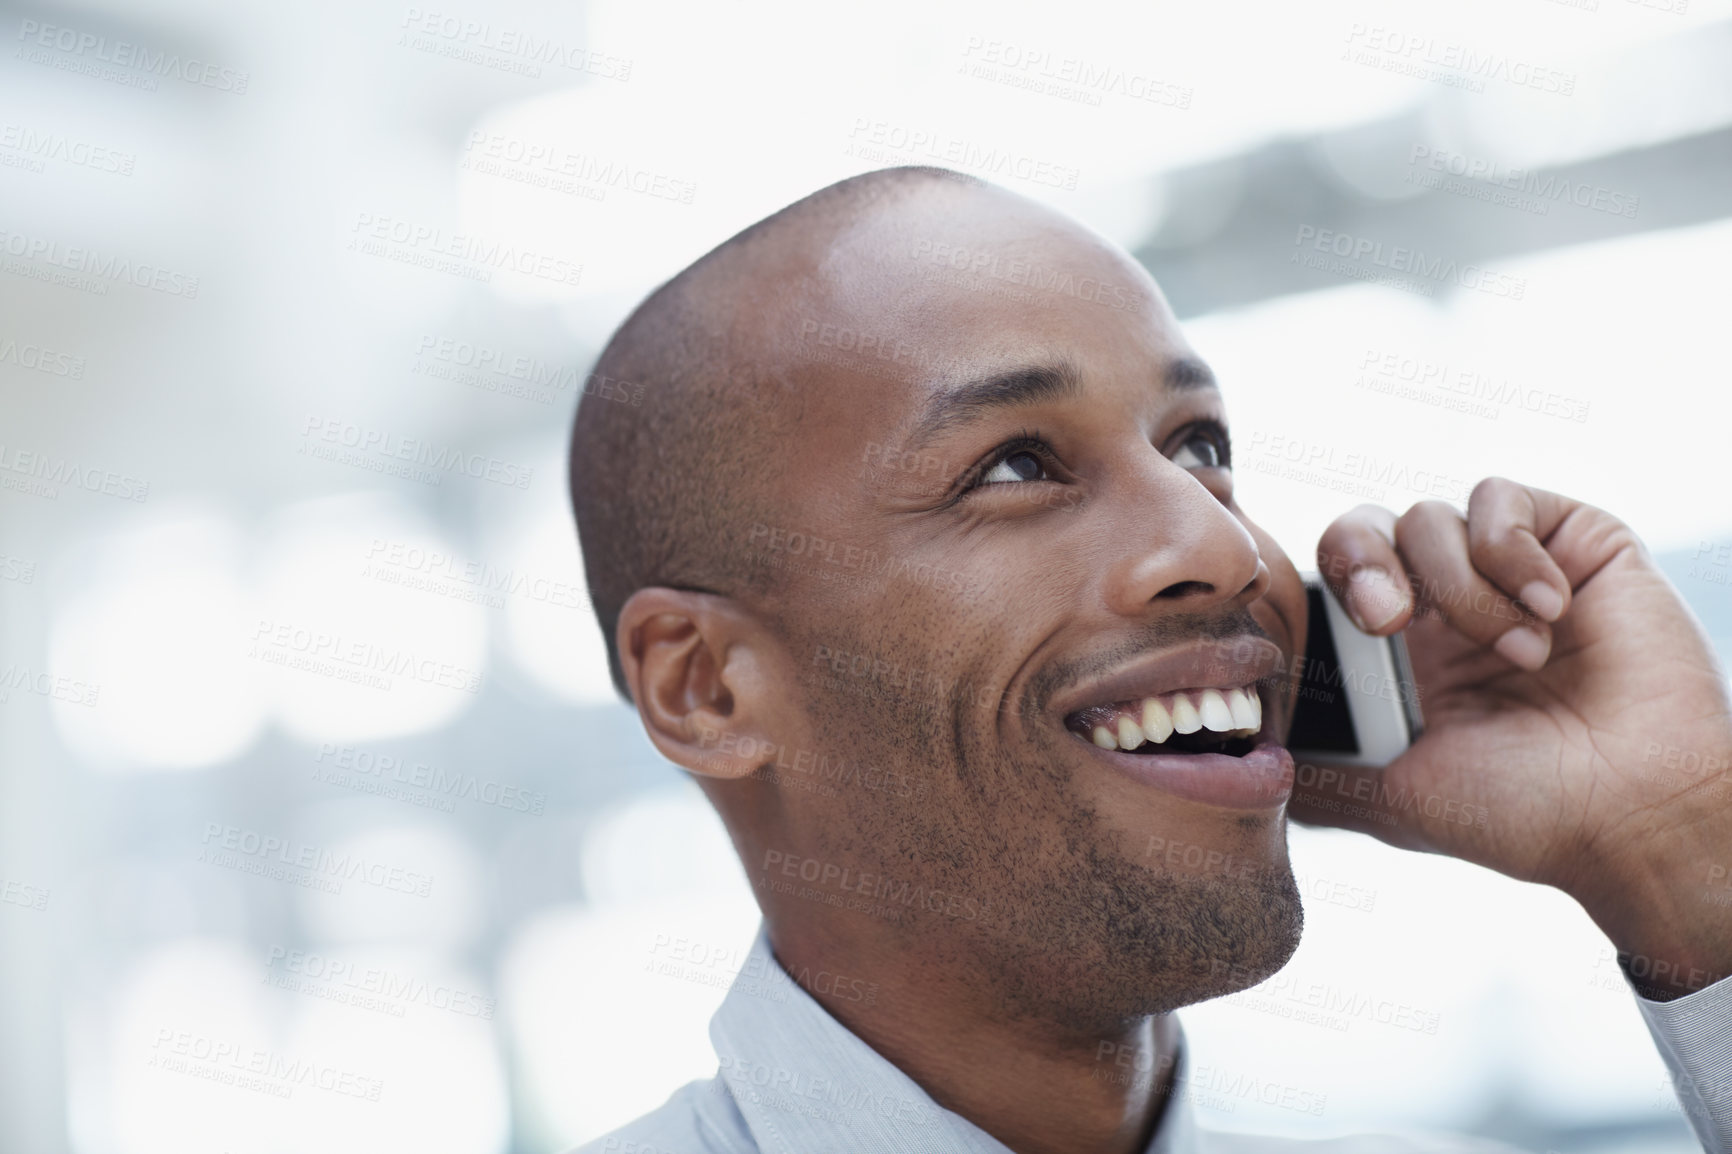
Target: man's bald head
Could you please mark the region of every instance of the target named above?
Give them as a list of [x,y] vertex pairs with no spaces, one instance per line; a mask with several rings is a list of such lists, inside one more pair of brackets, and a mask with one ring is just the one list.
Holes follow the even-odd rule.
[[571,442],[570,481],[590,595],[607,644],[611,674],[618,693],[630,700],[615,637],[619,610],[635,590],[654,585],[739,595],[773,591],[778,570],[752,563],[746,543],[753,523],[778,520],[777,486],[785,462],[772,448],[799,420],[798,382],[775,356],[777,318],[826,274],[824,259],[832,237],[875,210],[934,187],[988,187],[973,177],[938,168],[906,167],[874,171],[833,184],[800,200],[727,240],[652,293],[614,333],[593,371],[604,386],[633,385],[642,402],[617,403],[613,387],[601,387],[582,398]]

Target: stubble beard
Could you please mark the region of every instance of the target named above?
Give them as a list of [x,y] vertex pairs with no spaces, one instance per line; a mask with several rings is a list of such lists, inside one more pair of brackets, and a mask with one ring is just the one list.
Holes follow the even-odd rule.
[[1177,872],[1139,856],[1145,847],[1127,845],[1068,779],[1067,760],[1039,740],[1010,750],[968,727],[969,710],[954,702],[871,687],[826,685],[820,680],[806,685],[811,716],[825,719],[837,751],[863,764],[899,770],[914,787],[907,796],[844,789],[851,821],[825,835],[835,854],[866,857],[886,873],[959,898],[976,917],[915,907],[894,923],[906,946],[990,989],[1007,1018],[1057,1025],[1068,1031],[1108,1033],[1136,1020],[1248,987],[1279,970],[1297,947],[1303,920],[1301,899],[1285,853],[1233,876]]

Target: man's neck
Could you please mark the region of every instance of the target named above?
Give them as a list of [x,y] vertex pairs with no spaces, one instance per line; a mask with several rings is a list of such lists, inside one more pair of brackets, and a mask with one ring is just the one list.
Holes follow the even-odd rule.
[[1178,1024],[1169,1016],[1150,1017],[1107,1034],[1087,1034],[1025,1020],[1008,1020],[979,981],[959,969],[864,943],[830,941],[802,927],[770,927],[776,959],[790,974],[836,968],[838,955],[882,988],[871,1006],[812,992],[814,999],[853,1033],[920,1085],[938,1105],[967,1119],[1019,1154],[1140,1154],[1147,1146],[1169,1098],[1178,1051]]

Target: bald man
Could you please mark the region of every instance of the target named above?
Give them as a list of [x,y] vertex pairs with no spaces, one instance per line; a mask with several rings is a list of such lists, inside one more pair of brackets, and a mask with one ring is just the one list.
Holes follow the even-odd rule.
[[[1616,947],[1697,1132],[1710,1150],[1732,1154],[1732,909],[1704,892],[1732,854],[1732,811],[1718,782],[1654,773],[1655,741],[1724,768],[1732,758],[1727,683],[1700,628],[1631,530],[1599,509],[1502,479],[1480,483],[1463,513],[1442,503],[1348,511],[1321,539],[1318,565],[1366,632],[1406,631],[1427,714],[1425,736],[1365,786],[1343,770],[1329,796],[1299,791],[1284,740],[1293,713],[1307,602],[1294,564],[1237,503],[1224,397],[1147,273],[1121,250],[1053,211],[976,180],[936,169],[891,169],[827,187],[737,235],[658,289],[619,327],[596,373],[631,386],[641,405],[585,396],[573,430],[570,478],[587,575],[617,685],[659,753],[692,773],[726,824],[764,913],[759,940],[711,1027],[721,1069],[586,1151],[650,1152],[977,1151],[1086,1154],[1290,1149],[1287,1142],[1200,1133],[1191,1116],[1195,1080],[1173,1011],[1251,986],[1280,970],[1298,943],[1303,915],[1285,844],[1289,816],[1341,825],[1343,808],[1387,842],[1455,856],[1574,896]],[[1367,814],[1388,797],[1439,797],[1454,803]],[[1321,1150],[1444,1149],[1382,1140]]]

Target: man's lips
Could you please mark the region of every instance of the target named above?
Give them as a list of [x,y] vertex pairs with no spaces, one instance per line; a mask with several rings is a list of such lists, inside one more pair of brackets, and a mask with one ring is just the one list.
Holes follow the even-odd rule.
[[1267,809],[1284,803],[1290,795],[1294,779],[1294,762],[1287,748],[1264,741],[1241,757],[1218,753],[1174,754],[1139,754],[1088,746],[1091,753],[1106,760],[1116,769],[1139,782],[1180,797],[1205,804],[1242,809]]
[[1238,808],[1264,808],[1284,802],[1291,789],[1294,768],[1290,754],[1270,737],[1281,730],[1264,712],[1258,682],[1272,679],[1283,663],[1279,646],[1263,637],[1247,634],[1221,639],[1203,639],[1150,655],[1056,696],[1053,707],[1065,728],[1089,745],[1092,754],[1141,782],[1196,801]]

